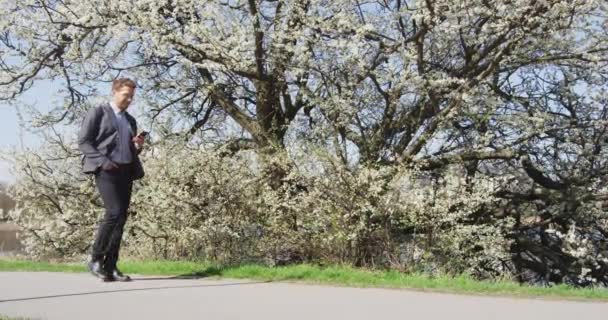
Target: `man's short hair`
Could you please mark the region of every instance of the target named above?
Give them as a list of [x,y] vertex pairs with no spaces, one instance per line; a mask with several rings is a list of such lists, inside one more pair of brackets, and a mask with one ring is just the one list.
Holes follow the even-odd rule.
[[136,88],[136,84],[132,79],[126,78],[121,78],[113,80],[112,85],[112,90],[115,91],[119,90],[121,87],[126,86],[131,88],[134,89]]

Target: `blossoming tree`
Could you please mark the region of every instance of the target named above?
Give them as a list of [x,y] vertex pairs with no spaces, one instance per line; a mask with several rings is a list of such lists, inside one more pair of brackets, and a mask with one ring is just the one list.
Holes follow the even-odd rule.
[[[219,0],[215,1],[141,0],[0,0],[1,52],[0,99],[15,102],[41,79],[51,79],[64,85],[65,101],[35,123],[42,127],[77,122],[90,97],[98,94],[96,85],[124,74],[136,77],[148,120],[163,128],[160,139],[178,135],[188,141],[217,142],[232,154],[248,148],[259,154],[271,180],[287,181],[293,166],[276,163],[294,145],[312,144],[333,154],[350,170],[380,170],[384,183],[380,189],[388,190],[400,170],[422,171],[463,181],[463,192],[473,192],[473,184],[492,179],[500,186],[487,192],[494,202],[481,204],[478,189],[473,207],[463,201],[441,205],[446,215],[467,206],[467,216],[455,215],[452,219],[461,227],[489,225],[500,229],[504,251],[510,253],[513,275],[532,269],[550,282],[574,271],[582,284],[589,279],[605,281],[606,257],[600,244],[607,238],[606,210],[600,204],[608,199],[605,188],[608,107],[606,93],[608,37],[607,3],[597,0],[419,0],[335,1],[321,0]],[[69,146],[52,150],[72,155]],[[314,193],[313,184],[297,190]],[[588,254],[596,255],[589,261],[580,258]],[[481,237],[469,232],[466,237]]]

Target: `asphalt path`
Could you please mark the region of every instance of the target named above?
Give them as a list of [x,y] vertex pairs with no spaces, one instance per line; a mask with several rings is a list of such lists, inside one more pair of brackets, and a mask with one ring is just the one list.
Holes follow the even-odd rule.
[[435,293],[405,290],[337,287],[274,282],[264,282],[202,278],[133,276],[133,281],[105,283],[86,273],[12,272],[0,272],[0,315],[33,319],[81,320],[136,319],[156,320],[183,319],[258,319],[271,320],[278,319],[460,319],[467,320],[510,319],[549,319],[554,320],[569,319],[608,319],[608,303],[475,296]]

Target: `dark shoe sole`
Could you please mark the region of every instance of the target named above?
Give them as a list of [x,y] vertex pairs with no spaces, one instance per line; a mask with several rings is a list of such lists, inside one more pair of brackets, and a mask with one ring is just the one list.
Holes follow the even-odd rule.
[[108,277],[106,278],[102,278],[103,282],[131,282],[132,280],[131,278],[121,279],[120,279],[113,277]]
[[100,279],[104,282],[111,282],[116,281],[113,277],[109,277],[107,276],[101,275],[91,272],[95,277]]
[[129,282],[133,280],[128,276],[123,277],[125,278],[119,278],[113,277],[113,281],[124,282]]

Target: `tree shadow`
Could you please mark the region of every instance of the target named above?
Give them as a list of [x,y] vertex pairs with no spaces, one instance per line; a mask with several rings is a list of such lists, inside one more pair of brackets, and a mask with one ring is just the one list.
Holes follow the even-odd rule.
[[138,281],[159,280],[193,280],[217,276],[222,276],[222,269],[215,267],[207,267],[207,268],[191,273],[174,276],[158,277],[132,277],[132,281]]
[[[59,298],[67,297],[91,295],[95,295],[115,293],[123,292],[146,291],[162,290],[177,289],[189,288],[222,287],[236,286],[253,285],[267,283],[271,281],[258,281],[256,282],[246,282],[228,283],[212,284],[190,285],[168,286],[159,287],[137,288],[126,289],[108,290],[85,292],[62,294],[42,296],[18,298],[10,299],[0,300],[0,304],[10,302],[14,302],[36,300]],[[163,278],[166,280],[172,278]]]

